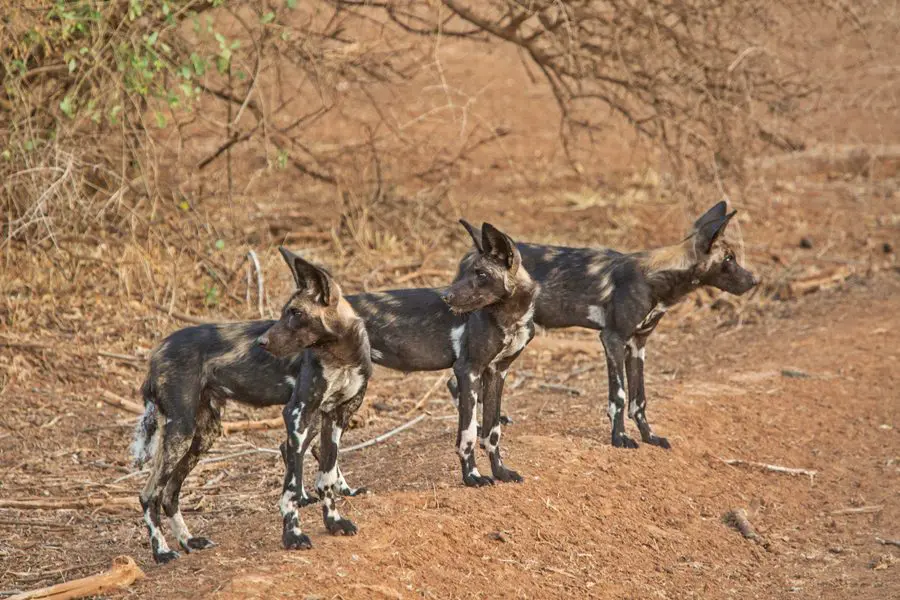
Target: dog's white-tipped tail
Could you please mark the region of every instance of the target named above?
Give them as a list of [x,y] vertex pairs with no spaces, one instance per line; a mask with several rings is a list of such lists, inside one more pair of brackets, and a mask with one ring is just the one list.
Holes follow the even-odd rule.
[[159,412],[155,403],[151,402],[145,402],[145,411],[135,428],[134,439],[131,446],[131,450],[134,466],[139,468],[149,461],[156,451],[160,434],[159,423]]

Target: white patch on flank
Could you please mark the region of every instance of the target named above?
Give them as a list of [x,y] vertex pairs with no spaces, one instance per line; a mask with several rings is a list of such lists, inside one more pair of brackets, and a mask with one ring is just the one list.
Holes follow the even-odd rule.
[[[485,449],[488,453],[492,453],[496,452],[499,442],[501,434],[501,430],[499,425],[495,425],[490,431],[489,435],[483,438],[483,445]],[[497,439],[497,444],[492,444],[491,439],[496,432]]]
[[606,323],[605,312],[602,307],[592,305],[588,307],[588,320],[593,323],[597,325],[601,328],[605,327]]
[[185,546],[187,545],[187,541],[192,538],[192,536],[179,509],[170,519],[171,528],[175,536],[179,543]]
[[377,362],[383,358],[383,353],[377,349],[371,348],[370,351],[370,356],[372,360],[373,361]]
[[463,324],[451,329],[450,335],[450,339],[452,346],[454,358],[458,358],[461,354],[462,341],[462,337],[465,331],[465,324]]
[[156,540],[157,544],[157,552],[162,553],[169,552],[170,550],[162,533],[153,523],[148,511],[144,511],[144,519],[150,532],[150,537]]
[[334,425],[332,432],[332,441],[335,445],[339,445],[341,440],[342,432],[341,426]]
[[295,387],[296,382],[296,378],[294,377],[289,376],[285,376],[284,380],[286,384],[290,386],[291,388]]

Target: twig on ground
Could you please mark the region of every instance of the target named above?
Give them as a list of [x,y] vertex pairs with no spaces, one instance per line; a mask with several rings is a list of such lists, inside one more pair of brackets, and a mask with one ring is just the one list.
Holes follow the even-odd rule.
[[250,431],[274,429],[285,426],[283,417],[274,417],[274,418],[258,420],[246,420],[226,422],[222,423],[223,432],[226,434],[242,431]]
[[56,585],[35,590],[23,592],[10,597],[9,600],[35,600],[39,599],[56,600],[66,600],[91,596],[105,595],[112,590],[125,588],[131,585],[135,580],[142,579],[145,575],[132,558],[127,556],[118,556],[113,560],[112,569],[104,573],[71,581]]
[[271,448],[256,447],[255,448],[217,457],[208,458],[200,460],[198,464],[210,464],[227,461],[235,458],[247,455],[261,453],[276,454],[280,455],[280,450]]
[[105,357],[119,360],[129,362],[143,362],[146,360],[143,358],[138,356],[108,352],[104,351],[98,351],[98,355]]
[[883,545],[891,545],[895,546],[900,547],[900,540],[886,539],[881,538],[876,536],[875,539],[877,542]]
[[442,385],[446,384],[450,376],[449,374],[444,374],[439,376],[434,383],[416,404],[415,406],[404,414],[404,417],[408,417],[422,408],[435,391]]
[[429,269],[419,269],[417,270],[402,276],[394,280],[398,285],[420,277],[437,276],[449,276],[453,273],[443,269],[427,268]]
[[201,325],[214,323],[215,322],[182,313],[177,311],[171,311],[167,308],[157,304],[154,306],[160,311],[173,318],[184,322]]
[[883,508],[883,505],[873,505],[871,506],[867,506],[847,508],[830,511],[832,515],[868,514],[880,512]]
[[144,413],[144,407],[135,402],[123,398],[106,390],[101,390],[100,397],[106,403],[134,414],[141,415]]
[[574,395],[581,395],[582,391],[579,389],[559,384],[549,383],[544,382],[539,384],[539,388],[546,389],[555,391],[559,391]]
[[809,476],[811,480],[817,474],[817,470],[813,470],[798,468],[784,467],[782,466],[738,459],[727,459],[719,458],[723,463],[734,466],[747,466],[760,468],[767,471],[795,475],[804,475]]
[[91,497],[89,498],[66,498],[60,499],[36,498],[16,500],[8,499],[0,499],[0,508],[27,510],[60,510],[120,507],[138,507],[138,502],[136,498],[107,498]]
[[387,432],[367,441],[351,446],[340,449],[340,453],[346,453],[359,450],[383,442],[393,436],[415,425],[427,417],[427,415],[423,414]]
[[759,535],[754,530],[747,518],[746,512],[742,509],[729,510],[722,518],[725,524],[739,531],[744,538],[755,541],[759,543],[763,543]]

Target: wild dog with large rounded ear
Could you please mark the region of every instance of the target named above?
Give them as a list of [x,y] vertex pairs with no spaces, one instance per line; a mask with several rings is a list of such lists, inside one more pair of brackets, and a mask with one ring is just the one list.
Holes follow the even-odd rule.
[[310,263],[283,246],[279,246],[279,250],[290,269],[298,289],[306,292],[318,302],[326,306],[332,306],[337,303],[339,296],[333,289],[332,280],[327,271]]
[[732,217],[736,214],[737,210],[727,214],[727,203],[723,200],[718,203],[711,208],[695,222],[693,227],[694,247],[698,255],[704,255],[710,252],[714,243],[724,231]]
[[465,228],[471,237],[476,248],[478,252],[483,254],[484,252],[482,244],[482,236],[477,228],[476,228],[464,219],[459,219],[459,223]]
[[482,246],[484,253],[495,258],[508,269],[510,278],[514,278],[521,263],[521,258],[520,254],[511,238],[489,223],[484,223],[482,229]]

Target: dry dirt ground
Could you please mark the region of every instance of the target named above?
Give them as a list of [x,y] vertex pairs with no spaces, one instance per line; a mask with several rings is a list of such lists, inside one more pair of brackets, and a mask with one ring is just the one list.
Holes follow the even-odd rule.
[[[281,479],[280,458],[266,453],[250,453],[199,468],[187,482],[183,503],[191,528],[215,539],[219,547],[161,566],[152,565],[139,513],[133,506],[65,511],[0,511],[1,589],[24,589],[101,570],[119,553],[137,557],[148,578],[120,595],[140,597],[451,598],[475,597],[718,598],[896,598],[900,592],[900,549],[876,541],[900,538],[900,438],[900,318],[900,280],[893,269],[870,278],[851,280],[840,289],[781,304],[740,327],[717,327],[711,318],[687,325],[661,326],[648,355],[652,423],[674,443],[671,452],[642,445],[636,452],[611,448],[602,408],[605,380],[600,347],[589,335],[540,336],[515,367],[505,405],[515,420],[504,436],[507,462],[526,476],[525,482],[475,490],[462,487],[453,448],[453,413],[442,388],[425,405],[430,417],[381,445],[342,457],[350,482],[370,487],[372,495],[346,501],[342,510],[361,527],[357,538],[328,537],[316,508],[307,509],[304,523],[316,546],[309,552],[286,552],[280,549],[280,521],[276,507]],[[125,454],[132,420],[108,406],[36,387],[5,397],[6,422],[19,422],[1,435],[3,498],[134,498],[140,478],[113,482],[128,472]],[[388,415],[348,435],[347,444],[373,437],[393,411],[405,411],[439,376],[377,372],[367,410]],[[218,454],[229,455],[254,447],[277,447],[278,431],[233,435],[218,444]],[[748,541],[722,522],[724,513],[744,508],[762,541]],[[815,476],[781,474],[722,462],[733,458],[814,470]],[[408,397],[405,408],[385,401],[389,397]],[[546,384],[565,385],[572,393],[546,388]],[[135,383],[141,376],[140,364],[129,372]],[[52,352],[42,352],[52,368]]]

